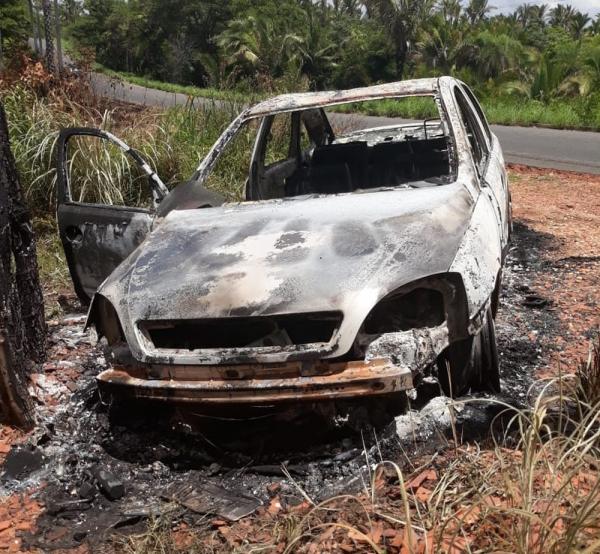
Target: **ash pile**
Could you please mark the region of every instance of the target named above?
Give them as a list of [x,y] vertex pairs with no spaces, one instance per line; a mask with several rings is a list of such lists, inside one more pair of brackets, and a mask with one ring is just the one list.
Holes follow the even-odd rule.
[[378,399],[342,404],[309,404],[258,408],[251,411],[208,412],[198,407],[184,409],[160,404],[106,405],[99,396],[94,377],[107,366],[104,356],[83,330],[83,315],[73,315],[50,323],[50,359],[32,381],[31,390],[38,403],[37,427],[26,443],[11,449],[0,472],[0,497],[29,490],[46,508],[36,522],[36,531],[24,537],[24,545],[48,551],[74,547],[84,542],[92,546],[108,540],[112,534],[136,532],[144,528],[148,519],[167,515],[174,526],[182,522],[198,527],[210,525],[211,517],[233,522],[265,508],[276,494],[280,502],[290,507],[304,502],[307,497],[316,502],[343,492],[355,493],[365,487],[374,464],[384,460],[396,460],[410,468],[410,458],[447,447],[449,438],[458,431],[464,438],[483,435],[499,408],[489,403],[450,404],[450,400],[439,396],[437,383],[426,381],[413,401],[397,397],[386,403]]

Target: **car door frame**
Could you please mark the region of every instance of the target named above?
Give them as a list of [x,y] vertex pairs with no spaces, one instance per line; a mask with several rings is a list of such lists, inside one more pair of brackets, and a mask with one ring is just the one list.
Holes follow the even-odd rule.
[[[57,218],[59,233],[75,291],[82,303],[88,304],[96,289],[104,280],[143,240],[152,227],[155,207],[168,195],[168,189],[139,153],[117,137],[106,131],[94,128],[82,127],[72,127],[61,130],[58,137],[56,158],[57,174]],[[68,142],[75,136],[89,136],[104,140],[116,145],[135,162],[148,176],[152,197],[153,209],[81,202],[73,200],[67,167],[68,159]]]
[[[463,114],[457,92],[461,95],[465,103],[465,108],[468,112],[467,116],[472,122],[476,134],[475,139],[479,145],[483,148],[484,155],[479,163],[475,160],[475,155],[471,153],[481,193],[486,195],[492,205],[499,231],[501,252],[503,257],[507,240],[505,229],[504,220],[499,199],[490,183],[490,177],[489,175],[493,161],[493,153],[491,144],[483,126],[480,121],[476,110],[469,99],[469,97],[462,88],[462,83],[457,81],[452,88],[452,92],[461,121],[464,127]],[[466,127],[464,131],[468,135]]]
[[[490,150],[490,159],[488,163],[495,165],[494,169],[498,171],[499,181],[497,184],[493,178],[485,181],[484,185],[490,187],[491,192],[494,196],[500,213],[502,234],[503,254],[505,256],[510,238],[512,224],[511,209],[511,202],[510,193],[508,187],[508,178],[502,155],[500,149],[500,144],[496,136],[492,132],[481,106],[473,93],[465,83],[460,82],[460,86],[463,91],[466,98],[472,107],[473,112],[477,122],[484,133],[485,138]],[[487,174],[490,168],[488,164]]]
[[[270,198],[264,194],[263,186],[268,179],[267,173],[271,172],[276,175],[280,173],[287,175],[292,168],[296,172],[299,162],[298,156],[299,146],[299,112],[283,112],[275,114],[270,114],[263,117],[259,127],[251,158],[249,179],[246,191],[246,198],[256,200]],[[277,116],[290,117],[290,128],[289,141],[287,147],[287,157],[265,166],[265,161],[270,133]]]

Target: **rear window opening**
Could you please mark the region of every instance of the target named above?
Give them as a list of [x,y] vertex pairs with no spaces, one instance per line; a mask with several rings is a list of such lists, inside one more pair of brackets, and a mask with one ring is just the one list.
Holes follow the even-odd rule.
[[342,312],[314,312],[316,313],[288,314],[271,316],[215,318],[195,320],[153,321],[140,322],[140,329],[151,341],[156,349],[181,349],[186,350],[244,348],[269,348],[330,342],[335,332],[340,326],[342,319]]
[[[224,148],[204,184],[209,188],[212,183],[211,174],[220,174],[220,166],[231,168],[238,166],[248,171],[244,199],[251,201],[311,195],[323,195],[365,191],[394,187],[419,187],[440,185],[452,182],[455,174],[448,129],[435,97],[431,96],[389,98],[278,113],[247,121],[236,133],[244,140],[234,139]],[[399,116],[394,125],[378,126],[379,120],[366,114],[378,114],[381,106]]]

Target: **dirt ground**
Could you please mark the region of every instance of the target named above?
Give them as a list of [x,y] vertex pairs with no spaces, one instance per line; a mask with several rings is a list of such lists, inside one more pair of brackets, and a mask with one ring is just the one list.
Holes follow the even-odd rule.
[[[287,413],[240,428],[228,420],[201,426],[206,415],[111,411],[99,401],[93,378],[106,362],[81,330],[82,314],[66,314],[51,321],[49,358],[30,386],[38,405],[38,427],[28,435],[7,426],[0,427],[0,552],[71,552],[135,550],[130,539],[154,524],[154,541],[166,523],[156,515],[167,508],[170,512],[166,529],[170,541],[162,551],[245,551],[252,545],[270,545],[272,551],[282,552],[291,539],[284,531],[305,518],[312,504],[340,494],[360,494],[373,461],[390,460],[398,463],[409,476],[407,489],[427,500],[440,474],[451,468],[454,458],[448,437],[450,428],[437,413],[442,401],[432,394],[406,415],[398,415],[367,426],[359,435],[355,430],[372,405],[353,411],[352,433],[342,426],[322,430],[309,413],[296,421],[297,414]],[[497,332],[502,368],[503,401],[526,405],[529,388],[537,380],[573,371],[580,359],[587,357],[590,341],[600,329],[600,177],[519,167],[510,168],[514,229],[497,322]],[[363,546],[385,546],[388,552],[402,552],[407,538],[381,518],[371,525],[367,538],[355,529],[334,536],[331,526],[322,532],[311,529],[311,539],[297,542],[299,552],[352,552]],[[181,486],[193,482],[213,485],[230,491],[238,504],[257,502],[252,515],[233,523],[221,515],[203,515],[181,502]],[[476,402],[459,415],[460,444],[467,451],[485,438],[490,421],[498,412]],[[80,489],[89,479],[91,468],[98,465],[110,469],[125,482],[125,497],[115,501],[99,494],[87,499]],[[351,521],[362,508],[355,506],[357,495],[336,507],[336,521]],[[380,490],[386,506],[400,505],[403,501],[382,484],[385,475],[375,475],[374,490]],[[136,550],[141,552],[159,548],[150,541]],[[428,534],[424,534],[417,550],[426,551]],[[420,460],[430,460],[436,459],[423,470]]]

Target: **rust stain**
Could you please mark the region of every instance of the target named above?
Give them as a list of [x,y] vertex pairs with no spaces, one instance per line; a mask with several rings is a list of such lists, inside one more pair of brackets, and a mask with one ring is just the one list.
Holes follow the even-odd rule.
[[[312,372],[318,370],[326,373],[307,375],[306,364],[295,362],[273,365],[254,364],[229,366],[168,366],[145,368],[141,366],[130,368],[119,367],[105,371],[98,376],[99,388],[112,394],[159,400],[184,402],[223,403],[241,403],[282,402],[296,400],[323,400],[389,393],[413,388],[412,375],[409,369],[400,367],[384,359],[378,359],[368,362],[358,361],[330,363],[320,361],[313,364]],[[148,378],[156,371],[164,378]],[[233,378],[227,378],[228,372],[236,374]],[[165,375],[170,375],[171,379],[164,379]]]

